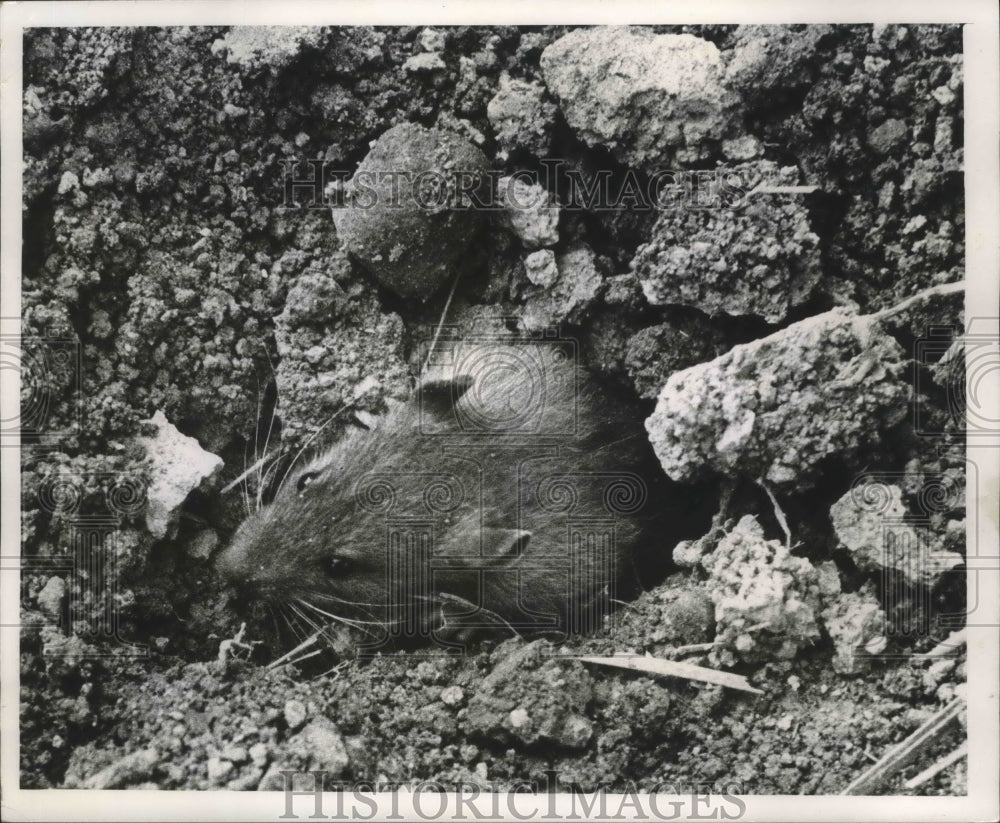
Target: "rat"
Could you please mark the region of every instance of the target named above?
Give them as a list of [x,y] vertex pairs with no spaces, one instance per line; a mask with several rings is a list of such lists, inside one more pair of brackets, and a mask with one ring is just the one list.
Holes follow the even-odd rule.
[[267,603],[285,607],[315,627],[337,622],[360,628],[376,646],[408,637],[448,644],[481,631],[503,628],[523,634],[579,632],[599,628],[614,599],[633,586],[638,557],[669,558],[691,509],[657,463],[639,415],[579,364],[572,341],[543,339],[463,341],[444,347],[438,366],[426,373],[408,401],[396,404],[371,429],[349,428],[335,443],[289,471],[271,502],[247,517],[215,562],[219,571],[238,588]]

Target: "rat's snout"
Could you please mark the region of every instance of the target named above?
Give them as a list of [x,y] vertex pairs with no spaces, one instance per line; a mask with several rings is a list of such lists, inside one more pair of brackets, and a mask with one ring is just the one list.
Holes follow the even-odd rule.
[[231,542],[214,558],[214,565],[219,574],[229,582],[237,582],[241,568],[245,568],[246,551],[237,544]]
[[266,518],[258,514],[252,516],[239,527],[226,546],[214,559],[214,566],[221,578],[230,586],[242,593],[268,597],[285,591],[291,582],[292,567],[280,561],[270,549],[278,541],[273,524]]
[[237,586],[246,584],[252,576],[252,570],[250,564],[250,548],[253,538],[252,534],[253,526],[252,521],[247,521],[236,531],[228,543],[214,558],[214,566],[218,573],[229,583]]

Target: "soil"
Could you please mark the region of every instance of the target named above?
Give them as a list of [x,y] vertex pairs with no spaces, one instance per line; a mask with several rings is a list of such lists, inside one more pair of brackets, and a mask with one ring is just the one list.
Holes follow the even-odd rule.
[[[25,34],[23,338],[51,359],[30,361],[24,402],[43,394],[48,405],[24,433],[22,492],[21,787],[282,789],[281,769],[326,769],[332,778],[388,784],[423,779],[498,787],[555,774],[582,789],[702,785],[754,794],[834,794],[965,688],[964,657],[921,663],[911,657],[947,637],[965,606],[962,567],[916,581],[859,559],[852,513],[832,522],[858,477],[890,486],[928,544],[959,557],[965,552],[964,501],[947,495],[926,506],[928,487],[964,488],[964,441],[949,404],[963,389],[944,355],[962,321],[961,296],[936,297],[889,316],[857,344],[828,312],[869,316],[963,277],[962,36],[960,26],[659,26],[628,38],[630,48],[697,55],[716,134],[657,120],[671,107],[619,100],[578,66],[600,65],[616,39],[560,41],[573,27],[284,29],[150,28],[32,29]],[[730,396],[749,379],[780,389],[777,419],[795,448],[771,432],[745,449],[729,405],[689,420],[669,459],[694,466],[684,445],[699,444],[690,486],[720,511],[701,540],[661,547],[674,564],[591,634],[562,640],[490,636],[456,657],[417,647],[355,657],[350,636],[332,632],[321,655],[268,668],[302,637],[231,601],[210,560],[246,514],[240,493],[222,491],[278,441],[291,455],[348,400],[362,419],[407,396],[451,281],[404,293],[339,241],[321,183],[308,182],[320,162],[353,174],[379,137],[404,122],[457,135],[505,176],[558,157],[584,182],[608,168],[614,183],[648,178],[656,160],[674,169],[780,169],[780,183],[815,187],[808,193],[761,195],[745,213],[562,209],[557,235],[487,218],[442,262],[463,268],[449,311],[459,325],[487,311],[558,324],[582,342],[582,357],[658,431],[677,431],[677,411],[653,402],[668,380]],[[225,466],[186,490],[164,533],[153,534],[135,489],[151,494],[160,468],[142,446],[156,412]],[[595,666],[575,658],[624,652],[662,656],[699,643],[683,660],[743,674],[762,695]],[[902,782],[959,744],[965,732],[959,723],[879,792],[959,795],[966,790],[963,761],[911,791]],[[756,636],[754,609],[733,613],[727,568],[752,576],[768,626]],[[832,337],[802,343],[798,322],[823,314]],[[101,573],[73,561],[82,544],[97,545]],[[845,644],[881,639],[877,653],[844,658]],[[247,495],[267,497],[271,476],[250,472]],[[821,367],[795,373],[800,344]],[[350,421],[337,418],[318,442],[332,442]],[[592,129],[574,129],[575,118],[601,115]],[[548,193],[569,203],[565,180]]]

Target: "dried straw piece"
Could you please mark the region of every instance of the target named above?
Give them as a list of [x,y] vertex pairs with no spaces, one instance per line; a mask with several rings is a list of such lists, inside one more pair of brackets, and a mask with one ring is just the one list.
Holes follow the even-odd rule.
[[660,658],[627,654],[617,654],[609,657],[593,656],[581,656],[577,658],[583,662],[620,668],[660,676],[668,676],[703,682],[757,694],[765,693],[750,685],[744,676],[692,664],[667,660]]
[[934,764],[909,780],[904,784],[907,789],[915,789],[958,760],[968,755],[968,742],[965,741],[953,751],[940,759]]
[[924,752],[931,743],[942,735],[953,721],[958,718],[965,706],[965,701],[960,698],[956,698],[936,713],[903,741],[890,749],[872,766],[847,786],[840,795],[857,795],[870,794]]
[[913,655],[911,661],[922,661],[936,659],[946,657],[956,653],[966,644],[966,631],[964,628],[950,634],[947,638],[932,649],[926,653]]

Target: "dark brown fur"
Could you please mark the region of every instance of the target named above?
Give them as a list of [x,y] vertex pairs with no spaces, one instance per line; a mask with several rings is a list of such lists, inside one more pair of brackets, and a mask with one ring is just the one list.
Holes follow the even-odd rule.
[[631,574],[631,559],[639,545],[652,539],[668,556],[673,544],[663,528],[673,530],[668,482],[655,463],[640,418],[615,401],[556,347],[525,343],[466,345],[452,351],[450,369],[423,384],[410,401],[391,410],[372,431],[350,430],[339,442],[290,474],[273,501],[244,522],[218,560],[227,577],[267,600],[293,603],[316,618],[320,611],[399,635],[446,636],[441,630],[506,624],[521,632],[581,630],[597,625],[619,583]]

